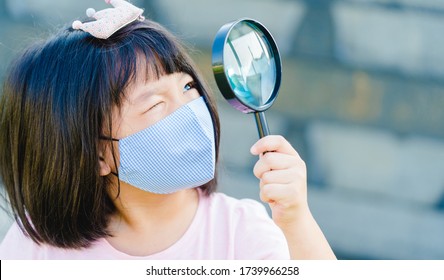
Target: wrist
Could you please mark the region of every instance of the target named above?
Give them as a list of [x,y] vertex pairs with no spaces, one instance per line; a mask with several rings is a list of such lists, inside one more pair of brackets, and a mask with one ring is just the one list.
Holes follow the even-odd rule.
[[308,205],[304,206],[299,207],[285,218],[283,217],[277,221],[275,221],[275,222],[284,233],[287,232],[292,232],[304,226],[304,224],[308,224],[310,221],[314,219]]

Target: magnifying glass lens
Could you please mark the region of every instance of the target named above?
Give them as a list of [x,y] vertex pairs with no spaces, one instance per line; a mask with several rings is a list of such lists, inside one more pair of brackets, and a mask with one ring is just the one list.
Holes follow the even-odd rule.
[[255,107],[261,107],[269,102],[273,92],[276,82],[276,64],[274,55],[270,50],[272,49],[266,37],[262,31],[249,22],[241,21],[233,27],[227,39],[223,50],[225,69],[225,74],[234,93],[244,104],[249,104]]
[[234,22],[228,23],[221,27],[216,36],[213,44],[212,65],[214,75],[219,89],[230,105],[244,113],[253,113],[255,118],[260,138],[269,134],[268,127],[265,116],[265,112],[273,103],[277,96],[281,81],[281,62],[279,52],[276,44],[273,38],[266,28],[258,22],[252,19],[241,19]]

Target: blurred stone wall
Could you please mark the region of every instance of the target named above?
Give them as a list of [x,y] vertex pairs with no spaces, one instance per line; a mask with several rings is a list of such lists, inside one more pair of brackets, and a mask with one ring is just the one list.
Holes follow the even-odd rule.
[[[444,103],[444,39],[440,34],[443,26],[444,3],[437,1],[357,1],[331,1],[323,0],[291,1],[235,1],[213,2],[194,0],[184,6],[178,1],[158,2],[163,21],[187,40],[204,48],[193,54],[217,93],[211,74],[209,49],[215,32],[222,24],[240,17],[252,17],[264,23],[274,35],[283,55],[283,79],[279,97],[268,113],[271,132],[286,136],[307,162],[309,175],[309,198],[313,212],[340,258],[427,259],[444,259],[444,215],[443,211],[444,177],[444,117],[442,107]],[[257,181],[250,173],[256,159],[248,155],[248,147],[258,139],[251,116],[244,116],[230,108],[220,99],[222,126],[222,190],[236,197],[257,197]]]

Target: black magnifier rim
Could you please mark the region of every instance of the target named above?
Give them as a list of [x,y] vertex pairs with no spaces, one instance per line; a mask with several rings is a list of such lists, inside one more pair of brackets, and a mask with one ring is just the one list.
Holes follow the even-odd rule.
[[[282,74],[281,61],[280,54],[276,43],[270,32],[266,28],[262,23],[250,18],[242,18],[226,24],[220,28],[215,37],[212,49],[212,68],[215,79],[219,89],[224,97],[228,102],[230,104],[237,109],[245,113],[260,112],[267,110],[273,103],[277,96],[280,87]],[[241,99],[237,97],[228,80],[228,78],[225,73],[224,60],[224,47],[231,31],[235,26],[242,22],[246,22],[260,30],[264,35],[268,42],[268,44],[271,48],[271,51],[274,56],[276,68],[276,79],[273,91],[266,103],[260,106],[256,106],[244,103]]]

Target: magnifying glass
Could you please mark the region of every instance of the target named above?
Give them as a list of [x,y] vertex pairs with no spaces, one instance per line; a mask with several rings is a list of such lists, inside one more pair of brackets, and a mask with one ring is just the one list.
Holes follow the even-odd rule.
[[260,23],[252,19],[244,18],[223,25],[217,33],[213,43],[212,56],[212,67],[216,82],[222,94],[231,106],[244,113],[254,113],[255,118],[260,138],[269,135],[269,131],[264,112],[272,105],[277,96],[281,81],[281,62],[279,52],[276,44],[272,36],[266,28]]

